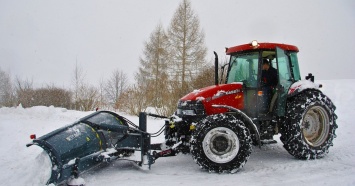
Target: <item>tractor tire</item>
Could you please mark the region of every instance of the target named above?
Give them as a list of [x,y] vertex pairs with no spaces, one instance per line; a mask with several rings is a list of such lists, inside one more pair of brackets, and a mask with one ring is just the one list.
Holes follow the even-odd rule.
[[246,120],[241,116],[218,114],[209,116],[199,122],[198,123],[196,129],[192,135],[190,143],[190,151],[194,160],[201,168],[210,172],[215,172],[220,173],[225,172],[234,173],[243,167],[249,158],[252,150],[252,140],[249,131],[245,126]]
[[337,116],[334,112],[336,108],[330,99],[321,92],[314,90],[308,90],[297,95],[288,100],[287,105],[287,111],[286,120],[282,126],[280,131],[281,135],[280,139],[283,143],[285,148],[290,154],[299,159],[315,159],[324,157],[329,151],[329,147],[333,145],[333,140],[336,136],[335,131],[338,127],[336,123]]

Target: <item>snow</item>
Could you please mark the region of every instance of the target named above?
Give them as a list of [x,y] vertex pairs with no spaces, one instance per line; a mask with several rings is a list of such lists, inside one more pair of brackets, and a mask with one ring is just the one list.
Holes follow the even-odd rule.
[[199,96],[201,97],[196,97],[196,100],[199,101],[204,101],[205,99],[206,98]]
[[[87,186],[104,185],[128,185],[132,186],[151,185],[168,185],[172,186],[185,185],[223,186],[228,185],[304,185],[355,185],[355,130],[353,120],[355,96],[355,79],[348,80],[337,80],[315,81],[324,85],[321,89],[334,103],[337,107],[336,113],[338,117],[337,123],[339,127],[336,132],[337,136],[334,141],[334,146],[329,149],[329,153],[324,158],[316,160],[298,160],[287,153],[278,137],[274,137],[278,144],[265,145],[260,149],[255,146],[249,160],[241,170],[234,174],[221,174],[209,173],[200,169],[198,165],[194,162],[189,154],[180,154],[175,157],[158,158],[149,170],[143,170],[131,162],[123,160],[116,160],[93,169],[81,175]],[[31,141],[29,137],[33,133],[39,137],[57,128],[67,125],[93,112],[83,112],[68,110],[61,108],[39,106],[25,109],[20,106],[16,108],[0,108],[0,138],[2,142],[0,150],[1,154],[0,161],[0,175],[1,185],[31,185],[36,186],[41,184],[48,175],[50,163],[45,153],[37,146],[26,147],[25,145]],[[148,117],[148,132],[154,132],[160,129],[164,124],[163,120]],[[138,124],[138,117],[123,115],[135,123]],[[164,140],[163,135],[157,138],[153,138],[151,142],[155,143]]]
[[219,90],[214,96],[213,94],[213,98],[216,98],[221,97],[221,96],[226,94],[227,93],[223,90]]
[[201,90],[199,89],[195,89],[195,91],[194,89],[192,93],[197,94],[201,92]]
[[67,184],[69,185],[67,186],[82,186],[86,184],[84,180],[85,179],[78,177],[80,178],[73,178],[69,180]]
[[289,90],[288,94],[289,94],[293,93],[297,88],[300,91],[302,91],[306,89],[314,89],[318,90],[320,84],[316,83],[311,82],[313,81],[306,80],[302,80],[300,81],[299,81],[293,84],[292,85]]

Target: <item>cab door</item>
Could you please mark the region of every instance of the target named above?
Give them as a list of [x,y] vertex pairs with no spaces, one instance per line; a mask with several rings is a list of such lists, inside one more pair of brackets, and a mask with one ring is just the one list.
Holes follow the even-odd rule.
[[277,87],[277,95],[278,93],[277,101],[276,114],[279,116],[283,116],[285,115],[286,105],[287,94],[288,90],[293,83],[293,78],[290,69],[290,63],[289,58],[285,51],[278,47],[276,47],[276,53],[277,69],[278,73],[279,83]]

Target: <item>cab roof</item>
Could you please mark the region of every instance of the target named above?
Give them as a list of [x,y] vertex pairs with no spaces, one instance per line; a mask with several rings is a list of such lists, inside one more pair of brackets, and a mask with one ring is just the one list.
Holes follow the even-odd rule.
[[258,50],[262,49],[269,50],[275,50],[277,46],[278,47],[284,50],[291,51],[299,52],[299,49],[295,46],[287,44],[275,43],[269,43],[263,42],[265,43],[257,43],[256,47],[255,44],[253,47],[252,43],[240,45],[228,48],[226,48],[226,54],[229,55],[238,52],[246,51],[251,50]]

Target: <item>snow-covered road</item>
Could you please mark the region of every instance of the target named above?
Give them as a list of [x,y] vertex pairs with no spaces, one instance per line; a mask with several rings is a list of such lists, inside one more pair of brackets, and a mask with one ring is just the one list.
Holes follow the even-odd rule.
[[[325,85],[322,89],[333,101],[337,107],[336,113],[339,117],[337,121],[339,127],[336,132],[337,137],[334,141],[334,146],[330,148],[330,153],[323,158],[316,160],[297,160],[286,151],[279,139],[275,137],[278,143],[264,146],[260,149],[255,146],[250,158],[242,170],[235,174],[223,174],[209,173],[200,169],[192,159],[190,155],[179,154],[178,156],[158,159],[151,170],[143,170],[128,161],[115,161],[110,164],[100,166],[81,175],[89,186],[99,185],[106,186],[127,185],[132,186],[150,185],[148,186],[165,185],[173,186],[184,185],[224,186],[231,185],[335,185],[355,185],[355,125],[352,119],[355,112],[355,80],[329,80],[317,82]],[[0,185],[14,185],[18,186],[39,185],[43,172],[43,163],[36,158],[42,152],[39,147],[26,148],[25,144],[30,142],[29,135],[35,133],[40,136],[64,125],[68,124],[90,113],[84,112],[72,111],[60,108],[46,107],[36,107],[25,109],[19,107],[15,108],[0,108],[0,138],[1,142],[0,171]],[[152,132],[157,130],[163,125],[163,121],[149,118],[148,123],[148,130]],[[125,116],[137,124],[139,119],[133,116]],[[162,136],[152,142],[162,141]]]

